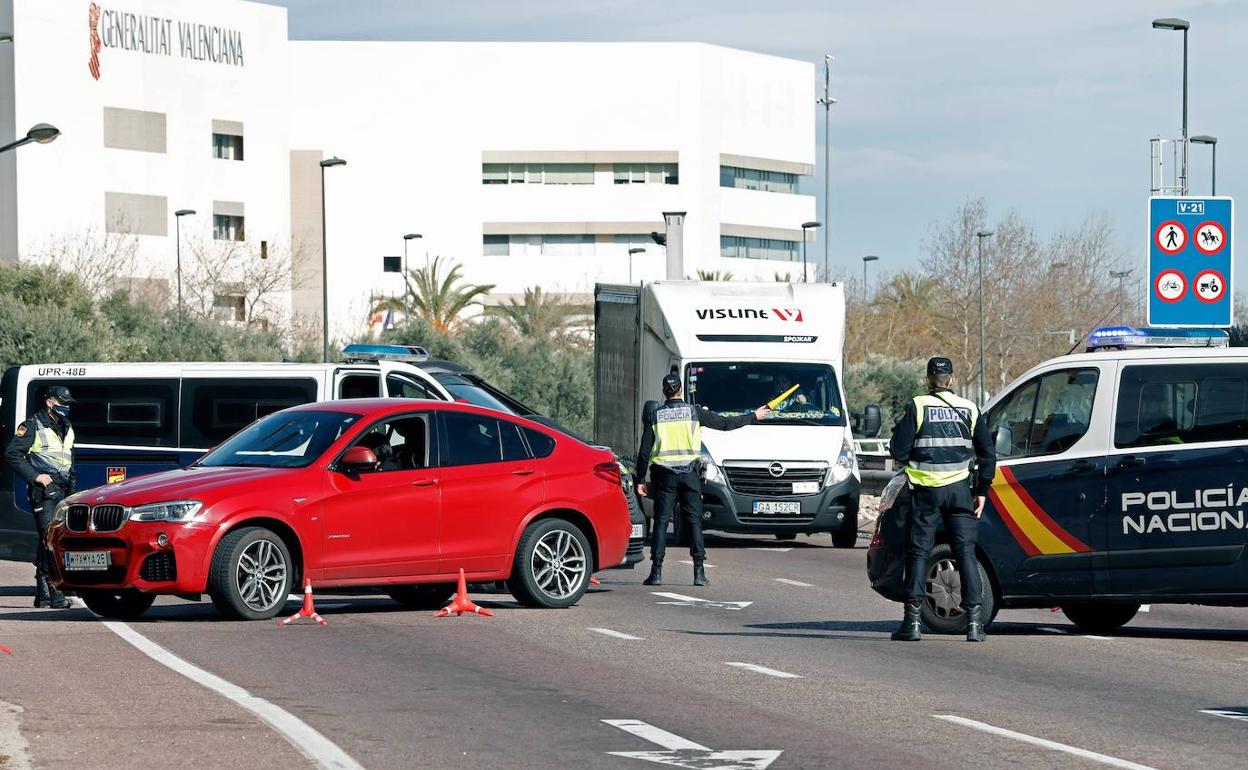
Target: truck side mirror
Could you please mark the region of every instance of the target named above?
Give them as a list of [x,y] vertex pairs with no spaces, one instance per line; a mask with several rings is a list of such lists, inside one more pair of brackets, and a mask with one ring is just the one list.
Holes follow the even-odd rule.
[[875,404],[868,404],[864,409],[860,424],[860,433],[865,438],[877,438],[882,428],[882,411],[879,405]]

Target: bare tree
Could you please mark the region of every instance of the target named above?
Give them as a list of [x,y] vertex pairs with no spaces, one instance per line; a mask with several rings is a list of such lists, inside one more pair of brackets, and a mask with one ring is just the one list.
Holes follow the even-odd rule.
[[289,315],[289,293],[300,287],[300,281],[292,267],[301,256],[299,243],[289,247],[276,243],[264,250],[255,242],[196,238],[189,241],[183,263],[184,302],[187,312],[204,317],[212,317],[249,325],[268,325],[285,321]]
[[106,232],[94,227],[53,237],[33,251],[29,257],[31,261],[51,264],[78,277],[97,301],[119,290],[133,293],[145,277],[138,274],[138,237],[125,231],[124,224],[116,228],[124,232]]

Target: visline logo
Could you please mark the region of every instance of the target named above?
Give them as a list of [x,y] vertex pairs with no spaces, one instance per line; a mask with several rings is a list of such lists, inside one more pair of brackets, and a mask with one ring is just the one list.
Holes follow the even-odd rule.
[[695,310],[699,320],[750,319],[776,319],[787,322],[803,322],[803,314],[801,308],[773,308],[769,310],[762,308],[703,308]]

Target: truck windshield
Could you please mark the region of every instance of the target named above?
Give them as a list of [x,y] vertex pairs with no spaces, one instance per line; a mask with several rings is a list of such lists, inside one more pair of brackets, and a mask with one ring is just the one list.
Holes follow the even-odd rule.
[[309,466],[345,431],[361,418],[358,414],[340,412],[302,411],[277,412],[255,422],[237,433],[201,459],[196,465],[212,467],[230,466],[245,467],[299,468]]
[[686,369],[686,391],[690,402],[725,415],[737,415],[752,412],[760,406],[773,401],[773,414],[763,421],[769,424],[788,424],[842,426],[846,424],[837,379],[832,367],[825,364],[768,362],[713,362],[689,364]]

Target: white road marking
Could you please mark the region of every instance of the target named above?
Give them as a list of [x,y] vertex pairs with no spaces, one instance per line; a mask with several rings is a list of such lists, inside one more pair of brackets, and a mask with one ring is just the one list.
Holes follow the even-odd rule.
[[953,715],[933,714],[934,718],[957,724],[991,734],[1008,738],[1042,748],[1066,753],[1103,764],[1128,770],[1156,770],[1149,766],[1045,739],[1032,736],[963,717]]
[[801,675],[794,674],[750,663],[740,662],[726,662],[725,665],[731,666],[778,678],[792,679],[803,678]]
[[671,767],[689,768],[695,770],[766,770],[783,752],[779,750],[714,750],[639,720],[624,719],[620,720],[601,720],[606,724],[617,727],[647,741],[662,747],[665,751],[606,752],[610,755],[647,761]]
[[793,550],[791,547],[752,547],[748,549],[751,550],[773,552],[779,552],[784,553]]
[[813,584],[807,583],[800,581],[783,578],[774,578],[776,582],[799,587],[814,587]]
[[606,636],[624,640],[643,640],[643,638],[606,628],[601,628],[591,627],[586,629]]
[[1239,709],[1230,708],[1226,709],[1202,709],[1201,713],[1230,719],[1238,721],[1248,721],[1248,709]]
[[184,660],[121,622],[104,621],[103,625],[140,651],[157,662],[235,703],[265,722],[317,767],[329,770],[363,770],[362,766],[326,737],[306,723],[273,703],[253,695],[246,690]]
[[[678,562],[680,563],[691,566],[695,563],[690,560],[682,560]],[[709,568],[713,568],[716,566],[708,563],[704,563],[704,567]]]
[[1146,604],[1140,606],[1140,610],[1139,611],[1143,612],[1147,612],[1146,613],[1151,611],[1151,605]]
[[1076,636],[1089,639],[1100,640],[1113,640],[1113,637],[1103,636],[1099,635],[1083,634],[1055,627],[1038,627],[1037,630],[1048,633]]
[[679,606],[687,606],[734,610],[740,610],[753,604],[749,601],[723,601],[711,600],[667,592],[652,592],[653,595],[674,600],[667,602],[656,602],[660,604]]

